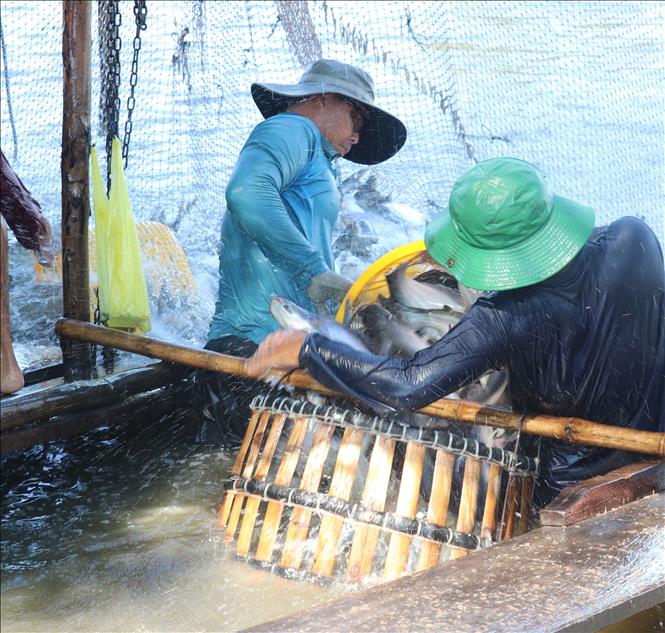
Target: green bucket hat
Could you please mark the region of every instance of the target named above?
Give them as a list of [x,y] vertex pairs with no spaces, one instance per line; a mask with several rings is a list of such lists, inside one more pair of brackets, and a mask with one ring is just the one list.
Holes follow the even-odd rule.
[[374,85],[371,76],[360,68],[334,60],[319,59],[309,66],[296,84],[252,83],[251,94],[260,112],[266,119],[285,110],[290,99],[326,93],[332,93],[348,97],[363,104],[367,115],[367,120],[360,133],[360,139],[343,158],[357,164],[372,165],[385,161],[399,151],[406,141],[407,133],[405,126],[398,118],[374,105]]
[[549,192],[544,176],[533,165],[518,159],[503,157],[483,161],[465,173],[453,186],[448,207],[429,224],[425,233],[425,243],[429,254],[446,268],[464,285],[477,290],[505,290],[531,285],[552,276],[573,259],[591,234],[595,216],[593,209]]

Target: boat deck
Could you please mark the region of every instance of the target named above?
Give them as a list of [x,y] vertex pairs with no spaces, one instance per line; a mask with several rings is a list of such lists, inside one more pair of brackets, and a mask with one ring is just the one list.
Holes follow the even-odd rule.
[[558,631],[595,631],[665,601],[665,493],[660,492],[567,527],[547,526],[495,546],[399,580],[369,589],[318,607],[250,629],[254,631],[372,631],[428,631],[466,633],[497,631],[543,632]]

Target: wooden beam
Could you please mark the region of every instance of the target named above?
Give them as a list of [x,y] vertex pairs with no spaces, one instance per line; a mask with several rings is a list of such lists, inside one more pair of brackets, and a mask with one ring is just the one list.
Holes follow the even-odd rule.
[[4,432],[0,436],[0,454],[4,455],[19,450],[31,447],[37,444],[69,438],[103,425],[115,425],[130,421],[139,425],[148,420],[155,420],[167,414],[177,414],[186,411],[191,404],[191,399],[183,398],[182,390],[174,388],[162,388],[134,395],[108,406],[98,408],[94,410],[54,417],[46,421]]
[[600,476],[594,477],[563,489],[557,498],[539,512],[542,525],[557,526],[568,526],[654,493],[665,490],[665,461],[649,461],[629,465]]
[[[63,120],[61,166],[62,194],[62,264],[63,286],[63,317],[89,321],[88,217],[90,213],[89,192],[89,166],[91,95],[91,15],[92,3],[85,0],[63,0]],[[64,375],[66,381],[91,378],[93,365],[89,345],[73,340],[62,340]]]
[[23,394],[19,393],[12,397],[4,399],[2,403],[2,416],[0,420],[0,430],[5,431],[28,423],[46,419],[53,416],[84,411],[93,411],[100,407],[112,404],[129,396],[154,389],[181,380],[188,371],[183,367],[162,362],[145,367],[131,369],[99,379],[73,382]]

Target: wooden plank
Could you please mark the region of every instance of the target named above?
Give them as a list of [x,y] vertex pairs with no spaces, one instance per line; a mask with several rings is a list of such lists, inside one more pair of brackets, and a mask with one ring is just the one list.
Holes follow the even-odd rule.
[[[242,472],[242,477],[248,480],[252,476],[261,445],[263,440],[265,429],[270,418],[271,412],[267,410],[261,412],[257,426],[256,432],[254,433]],[[228,541],[234,538],[235,532],[246,496],[240,492],[236,492],[234,496],[228,522],[224,534],[224,541]]]
[[[473,532],[478,495],[481,464],[479,460],[467,456],[465,466],[460,501],[460,505],[456,529],[458,532],[469,533]],[[456,559],[466,556],[467,550],[459,548],[454,548],[451,553],[450,559]]]
[[[329,492],[330,496],[346,500],[350,497],[365,432],[351,428],[346,428],[340,445]],[[312,569],[313,574],[326,577],[332,574],[337,553],[337,545],[344,520],[341,516],[323,515],[317,541],[317,548]]]
[[82,412],[92,412],[100,407],[114,404],[127,397],[171,384],[184,378],[186,371],[183,367],[164,362],[131,369],[97,379],[89,380],[81,380],[40,389],[32,389],[26,393],[18,393],[2,400],[2,415],[0,421],[0,430],[4,431],[59,415]]
[[489,470],[486,495],[480,535],[482,539],[494,539],[496,530],[498,501],[500,493],[502,469],[498,464],[491,463]]
[[[378,434],[373,447],[361,503],[366,508],[380,512],[384,510],[391,472],[395,445],[395,440]],[[355,531],[350,554],[347,563],[347,581],[351,583],[358,583],[370,573],[380,528],[358,523]]]
[[180,412],[185,415],[191,405],[189,398],[184,398],[181,389],[167,388],[137,394],[115,403],[92,411],[57,416],[36,424],[5,431],[0,434],[0,453],[4,455],[16,451],[31,447],[37,444],[61,440],[79,435],[97,427],[118,425],[129,422],[140,424],[145,420],[155,420],[167,414]]
[[[264,446],[256,471],[252,477],[253,480],[262,481],[266,479],[281,432],[287,415],[282,413],[274,416],[269,434]],[[245,510],[237,544],[237,553],[242,556],[246,556],[249,551],[257,513],[261,499],[255,496],[249,496],[246,501]]]
[[[408,518],[414,518],[417,511],[425,450],[423,445],[413,442],[407,442],[407,447],[395,514]],[[409,548],[413,538],[405,534],[394,532],[390,536],[390,541],[384,569],[384,580],[388,581],[401,576],[404,572],[408,559]]]
[[[318,491],[319,486],[330,447],[335,426],[321,423],[317,428],[311,449],[308,455],[301,483],[300,489],[308,491]],[[293,511],[287,532],[280,565],[286,568],[299,569],[301,564],[304,545],[307,538],[312,512],[308,508],[296,507]]]
[[595,515],[620,506],[655,492],[665,490],[665,461],[649,461],[628,465],[603,475],[592,478],[563,489],[557,498],[539,512],[542,525],[564,526],[571,525]]
[[[295,418],[284,454],[274,481],[276,485],[286,486],[290,484],[298,462],[301,448],[309,422],[307,418]],[[258,561],[271,562],[275,541],[278,531],[284,505],[283,502],[269,501],[267,507],[256,555]]]
[[492,547],[478,550],[461,559],[433,567],[418,574],[362,591],[351,593],[331,602],[249,629],[255,633],[324,633],[344,631],[376,633],[410,633],[414,631],[435,631],[461,633],[498,632],[542,633],[596,631],[665,601],[665,566],[661,563],[665,544],[665,493],[658,493],[568,527],[544,527]]
[[[446,525],[449,502],[451,493],[455,455],[438,448],[437,452],[427,517],[428,522],[442,526]],[[438,563],[441,552],[441,544],[430,541],[423,541],[417,567],[418,571],[428,568]]]
[[[231,470],[231,476],[239,476],[248,449],[255,432],[259,417],[261,411],[255,410],[252,414],[246,431],[235,461],[234,465]],[[218,514],[218,525],[221,529],[226,527],[235,495],[234,491],[227,491],[223,502],[220,507]]]

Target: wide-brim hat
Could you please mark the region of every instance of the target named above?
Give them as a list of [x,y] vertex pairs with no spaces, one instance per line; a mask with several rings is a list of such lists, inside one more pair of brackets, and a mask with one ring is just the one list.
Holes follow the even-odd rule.
[[477,290],[506,290],[535,284],[555,274],[574,258],[588,239],[594,226],[595,214],[593,209],[561,196],[551,194],[541,172],[531,164],[514,158],[496,158],[479,163],[458,180],[451,191],[448,208],[439,214],[426,228],[425,239],[428,253],[451,272],[462,284]]
[[374,105],[373,81],[369,74],[354,66],[333,60],[321,59],[312,63],[304,72],[297,84],[290,85],[286,84],[256,83],[251,84],[251,95],[265,119],[284,111],[293,98],[328,93],[344,95],[362,104],[366,107],[368,117],[360,132],[360,139],[344,157],[352,162],[365,165],[371,165],[383,162],[398,152],[405,142],[407,134],[404,124],[396,117]]

